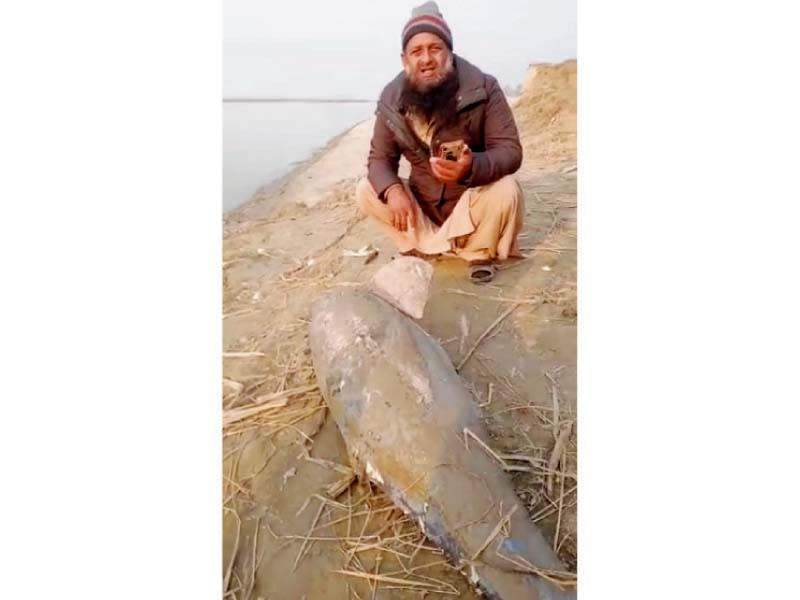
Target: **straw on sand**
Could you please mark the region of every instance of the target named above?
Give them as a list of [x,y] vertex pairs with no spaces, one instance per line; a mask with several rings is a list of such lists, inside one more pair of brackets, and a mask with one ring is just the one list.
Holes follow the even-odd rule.
[[479,337],[470,349],[455,368],[456,372],[459,372],[475,351],[483,340],[491,333],[493,329],[499,325],[502,321],[522,304],[521,302],[516,302],[500,315]]
[[407,579],[404,579],[355,571],[343,570],[332,570],[333,573],[341,574],[347,576],[376,581],[380,581],[388,583],[400,584],[406,587],[421,587],[431,589],[437,589],[436,585],[429,583]]
[[280,392],[259,397],[253,405],[244,407],[225,410],[223,413],[223,428],[232,424],[264,412],[285,406],[288,399],[292,397],[297,396],[316,390],[317,384],[309,384],[311,385],[302,386]]
[[572,422],[567,422],[562,428],[554,445],[548,464],[547,486],[548,494],[551,495],[553,486],[553,479],[556,468],[561,460],[563,451],[571,432],[572,426]]
[[241,530],[241,521],[236,511],[223,507],[224,510],[227,510],[235,516],[237,521],[237,527],[234,545],[224,578],[223,587],[223,592],[227,592],[229,587],[232,570],[238,550]]

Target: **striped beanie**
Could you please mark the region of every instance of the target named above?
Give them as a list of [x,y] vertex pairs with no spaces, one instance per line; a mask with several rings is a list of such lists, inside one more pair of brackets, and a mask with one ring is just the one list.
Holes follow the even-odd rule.
[[446,44],[448,48],[452,51],[453,47],[451,31],[442,16],[437,5],[434,1],[428,1],[423,4],[412,9],[411,17],[404,27],[402,34],[402,46],[404,50],[409,40],[415,35],[419,33],[426,32],[434,34],[440,37]]

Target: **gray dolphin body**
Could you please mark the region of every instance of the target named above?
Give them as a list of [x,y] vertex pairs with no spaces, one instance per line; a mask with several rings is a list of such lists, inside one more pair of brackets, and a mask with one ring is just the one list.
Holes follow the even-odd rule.
[[[541,568],[560,571],[564,568],[519,501],[508,475],[479,444],[465,436],[465,428],[484,441],[489,438],[471,396],[441,346],[414,322],[385,301],[366,291],[346,290],[325,296],[314,308],[310,328],[310,342],[317,379],[331,413],[343,435],[353,466],[381,487],[404,512],[414,518],[429,539],[443,549],[449,561],[459,567],[483,596],[497,600],[565,600],[577,597],[574,589],[566,590],[535,574]],[[506,516],[507,525],[497,527]]]

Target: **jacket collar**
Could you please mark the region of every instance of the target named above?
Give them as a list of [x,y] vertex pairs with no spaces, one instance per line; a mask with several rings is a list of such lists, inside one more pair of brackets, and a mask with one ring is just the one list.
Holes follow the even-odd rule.
[[459,56],[455,54],[455,63],[458,75],[459,82],[459,86],[457,94],[457,110],[460,111],[471,105],[484,100],[488,98],[484,85],[484,75],[478,68]]

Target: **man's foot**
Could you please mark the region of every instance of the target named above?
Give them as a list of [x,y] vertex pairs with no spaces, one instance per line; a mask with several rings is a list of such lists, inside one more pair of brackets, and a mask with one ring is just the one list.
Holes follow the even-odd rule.
[[469,277],[472,282],[478,284],[485,284],[492,281],[497,270],[496,265],[490,261],[476,261],[469,264]]

